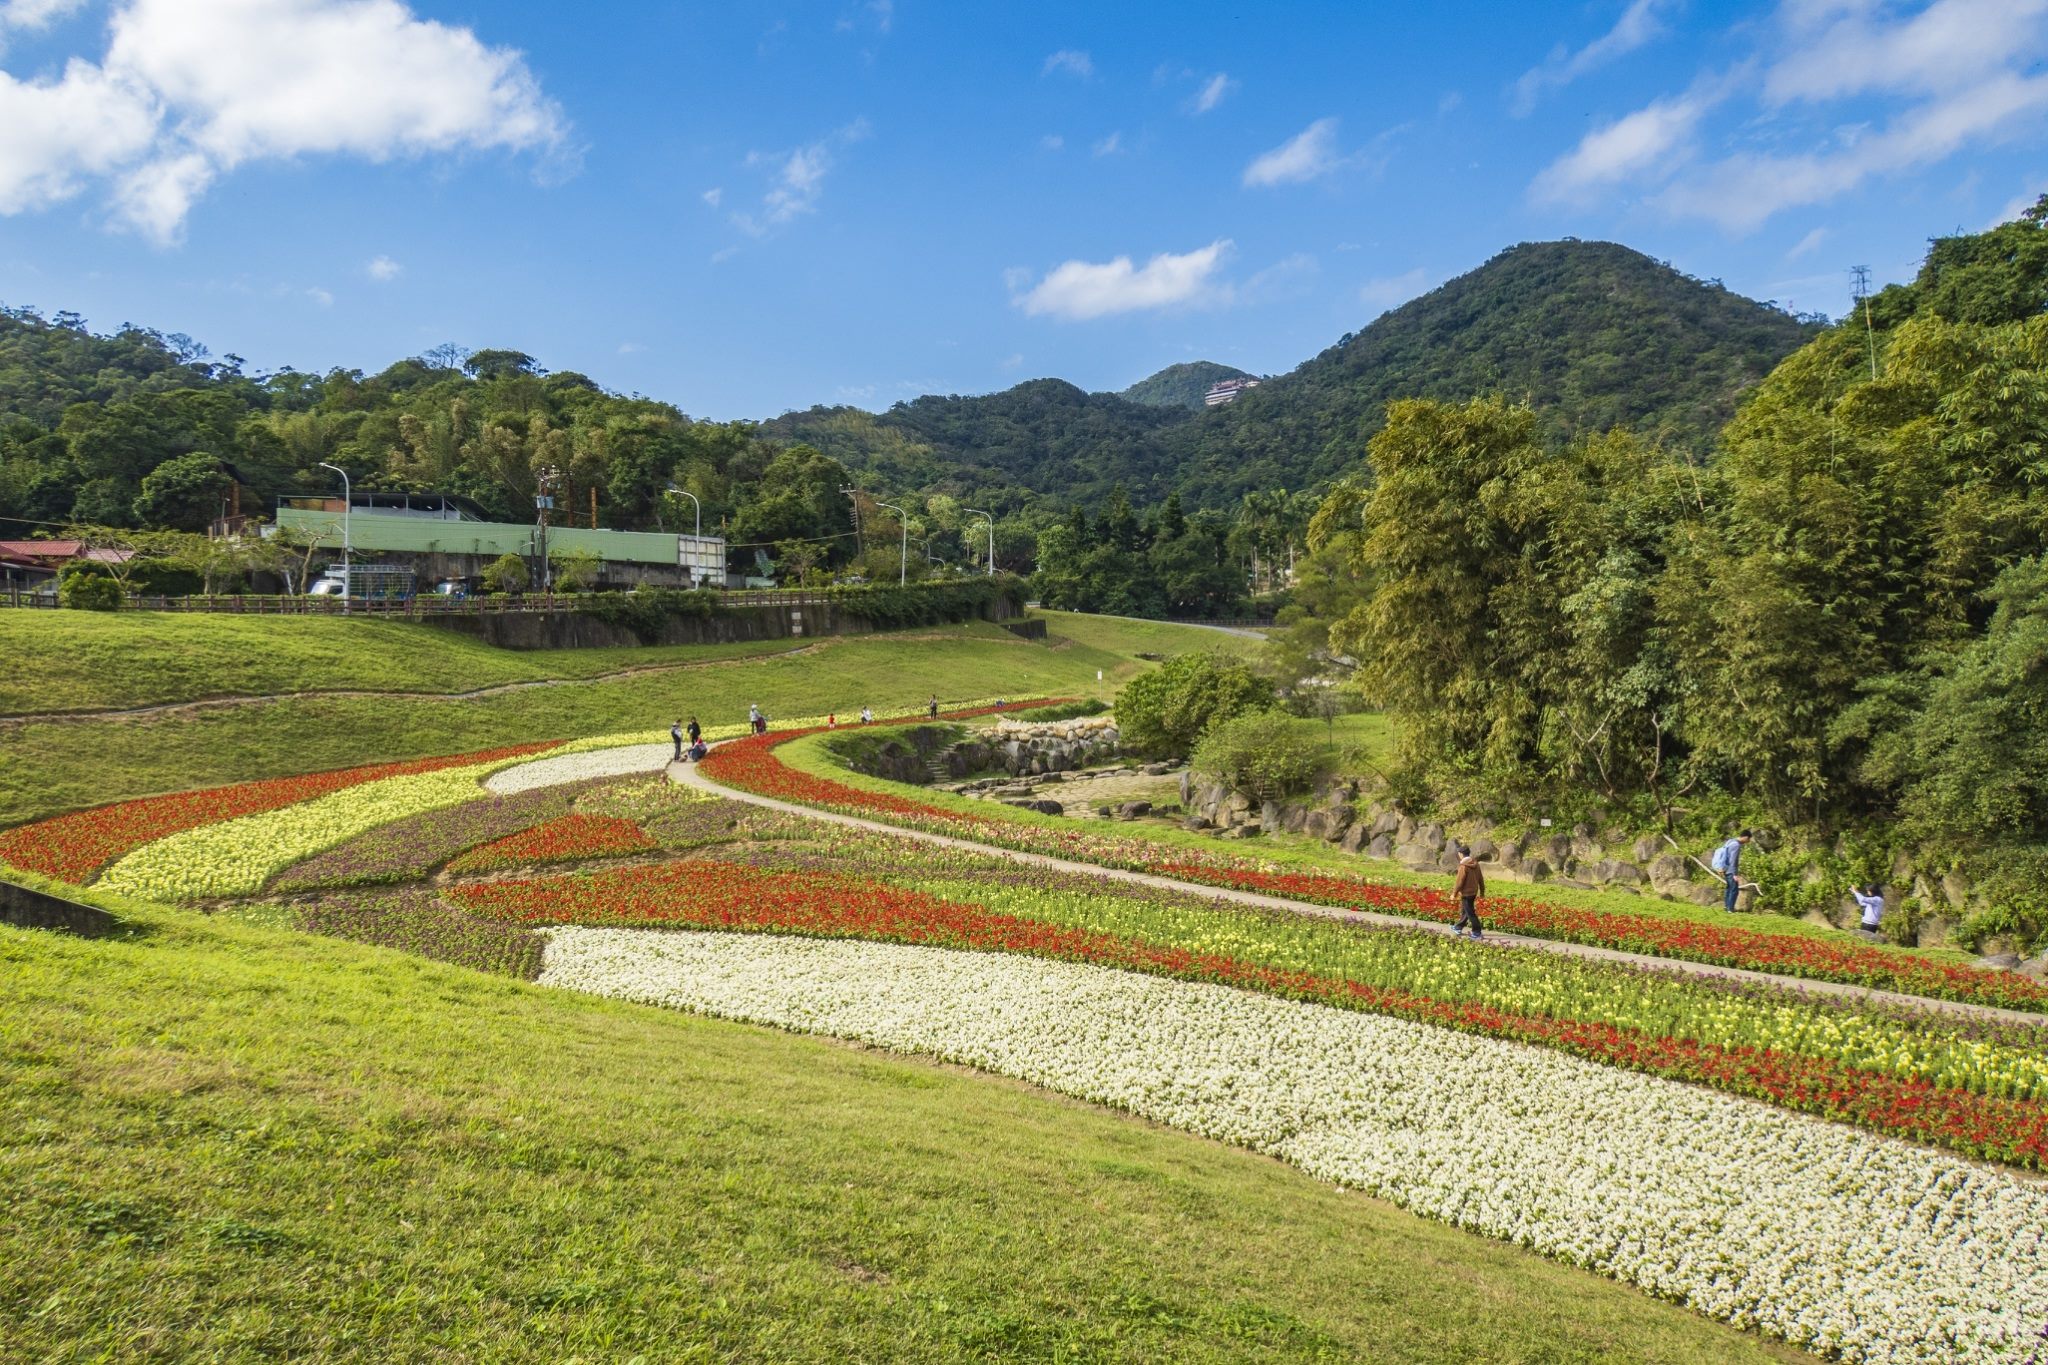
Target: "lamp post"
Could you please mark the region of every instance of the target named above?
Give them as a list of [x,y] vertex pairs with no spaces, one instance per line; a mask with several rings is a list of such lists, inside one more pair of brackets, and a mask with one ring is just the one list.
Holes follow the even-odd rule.
[[907,514],[901,507],[877,502],[876,505],[890,510],[898,511],[899,517],[899,526],[902,532],[899,567],[899,586],[907,585]]
[[352,506],[352,498],[350,480],[345,470],[336,465],[325,462],[317,462],[318,466],[336,472],[341,478],[344,488],[344,568],[343,615],[349,614],[352,594],[352,550],[350,515]]
[[994,570],[994,558],[995,552],[993,531],[994,527],[993,518],[990,512],[965,507],[963,510],[986,519],[988,523],[988,550],[986,566],[986,573],[992,577]]
[[701,503],[695,495],[673,483],[669,483],[667,491],[690,498],[695,509],[695,535],[701,539]]

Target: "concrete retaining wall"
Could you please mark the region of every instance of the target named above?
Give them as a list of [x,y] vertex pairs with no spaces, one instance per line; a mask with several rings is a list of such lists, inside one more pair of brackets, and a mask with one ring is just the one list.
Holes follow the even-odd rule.
[[114,932],[120,925],[120,920],[108,911],[74,902],[10,882],[0,881],[0,922],[26,928],[51,929],[87,937],[100,937]]

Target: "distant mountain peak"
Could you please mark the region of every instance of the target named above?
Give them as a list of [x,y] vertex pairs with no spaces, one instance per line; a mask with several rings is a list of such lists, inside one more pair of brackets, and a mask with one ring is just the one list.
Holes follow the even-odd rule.
[[1117,395],[1128,401],[1149,406],[1200,410],[1204,405],[1204,397],[1213,386],[1227,380],[1253,378],[1247,371],[1219,363],[1204,360],[1172,364],[1123,390]]

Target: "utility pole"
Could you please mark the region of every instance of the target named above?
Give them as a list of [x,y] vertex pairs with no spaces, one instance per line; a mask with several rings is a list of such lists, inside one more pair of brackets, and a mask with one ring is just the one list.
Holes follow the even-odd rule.
[[852,504],[854,528],[857,545],[857,554],[864,553],[864,541],[862,537],[859,496],[861,491],[853,487],[842,487],[839,491],[850,498]]
[[1869,360],[1872,380],[1876,381],[1878,377],[1878,368],[1875,350],[1874,329],[1869,300],[1869,267],[1865,265],[1855,265],[1850,268],[1854,279],[1854,299],[1861,304],[1866,324],[1866,333],[1869,351]]
[[537,472],[537,490],[535,501],[537,516],[537,544],[541,565],[542,588],[544,593],[551,593],[551,564],[548,554],[547,540],[548,520],[547,515],[552,505],[550,490],[557,473],[552,465],[544,465]]
[[995,545],[993,532],[994,528],[993,518],[990,512],[969,508],[964,509],[971,514],[984,517],[988,523],[988,550],[986,566],[986,573],[992,577],[994,571]]
[[342,479],[344,490],[344,568],[343,615],[350,614],[350,600],[353,594],[350,516],[352,505],[351,485],[348,474],[341,467],[325,462],[318,462],[319,466],[336,472]]
[[899,586],[907,585],[907,514],[902,508],[877,502],[877,506],[898,512],[902,538],[899,568]]

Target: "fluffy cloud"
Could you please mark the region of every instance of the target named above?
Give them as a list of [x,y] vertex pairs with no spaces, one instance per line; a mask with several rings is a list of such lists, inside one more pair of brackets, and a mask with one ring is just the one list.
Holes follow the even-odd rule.
[[1081,50],[1065,49],[1053,53],[1046,58],[1040,75],[1049,75],[1057,72],[1084,79],[1093,76],[1094,68],[1089,52]]
[[379,255],[366,264],[365,273],[373,280],[379,282],[388,282],[397,278],[403,271],[402,265],[387,255]]
[[83,7],[86,0],[0,0],[0,31],[11,28],[29,30],[45,27],[56,19]]
[[1336,148],[1336,135],[1339,123],[1335,117],[1316,121],[1287,142],[1257,157],[1243,172],[1243,184],[1248,187],[1269,186],[1310,181],[1330,172],[1344,163]]
[[107,180],[117,218],[160,242],[175,239],[195,200],[216,180],[247,162],[326,154],[373,160],[480,149],[563,152],[567,125],[515,50],[485,46],[471,30],[418,19],[399,0],[124,0],[110,17],[108,50],[98,66],[75,58],[58,81],[26,84],[0,72],[0,124],[10,132],[0,153],[0,212],[19,212],[74,195],[95,180]]
[[870,129],[865,119],[859,119],[825,138],[785,152],[749,154],[746,165],[771,168],[771,178],[758,212],[732,214],[732,222],[751,235],[764,236],[774,229],[815,211],[823,192],[826,175],[834,168],[839,150],[867,138]]
[[[1071,259],[1055,268],[1029,290],[1015,296],[1012,301],[1028,315],[1048,315],[1066,320],[1086,320],[1119,313],[1219,301],[1229,293],[1216,279],[1216,273],[1233,248],[1230,239],[1220,239],[1200,249],[1181,254],[1159,253],[1139,267],[1127,255],[1099,264]],[[1014,290],[1022,282],[1014,272],[1006,276]]]
[[1529,114],[1546,91],[1560,88],[1663,35],[1664,28],[1658,11],[1668,8],[1671,0],[1632,0],[1614,26],[1601,37],[1575,51],[1560,44],[1543,64],[1525,73],[1512,87],[1510,105],[1517,118]]
[[1671,169],[1677,152],[1687,144],[1701,119],[1717,101],[1715,95],[1697,92],[1658,101],[1588,133],[1577,148],[1548,167],[1531,187],[1534,198],[1546,202],[1565,202],[1583,199],[1588,193],[1646,173]]
[[[1590,133],[1539,175],[1530,188],[1537,201],[1580,201],[1601,190],[1633,189],[1670,217],[1706,219],[1734,232],[1750,231],[1783,210],[1826,202],[1875,179],[1933,165],[1975,147],[2006,140],[2040,141],[2048,108],[2048,76],[2039,72],[2048,55],[2048,0],[1935,0],[1911,12],[1853,0],[1782,0],[1754,55],[1725,74],[1704,76],[1686,94],[1659,99]],[[1729,131],[1732,147],[1712,147],[1702,119],[1709,109],[1740,94],[1752,105]]]

